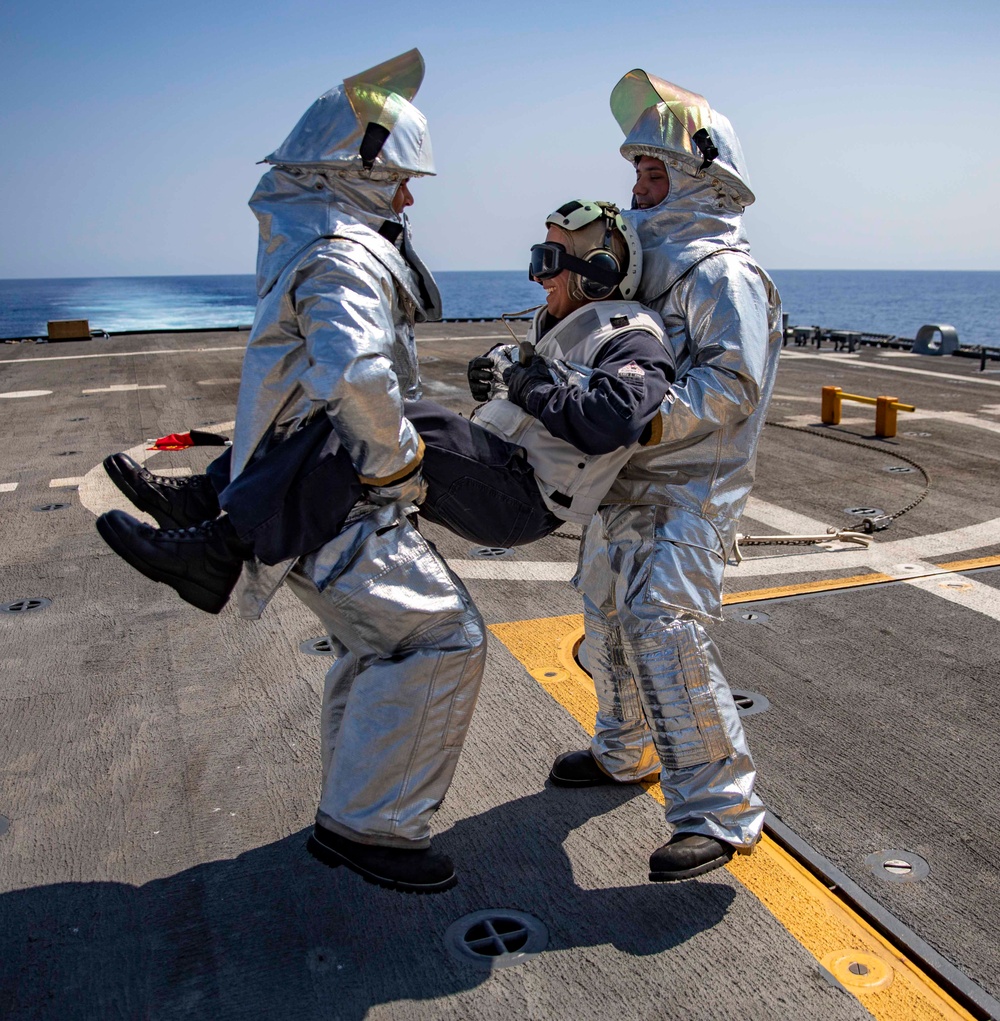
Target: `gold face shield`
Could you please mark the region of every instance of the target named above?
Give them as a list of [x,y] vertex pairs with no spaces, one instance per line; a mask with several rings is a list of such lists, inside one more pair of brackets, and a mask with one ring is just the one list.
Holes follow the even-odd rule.
[[425,67],[421,54],[416,48],[344,80],[344,91],[364,133],[359,151],[365,168],[370,171],[382,147],[422,83]]
[[344,90],[361,126],[371,123],[377,124],[389,131],[393,129],[403,108],[401,100],[412,101],[420,87],[425,73],[425,64],[419,51],[415,48],[374,67],[344,79]]
[[620,152],[633,163],[639,156],[648,155],[665,162],[676,161],[698,176],[704,173],[726,187],[734,200],[745,207],[755,200],[748,181],[741,147],[729,120],[713,109],[704,97],[635,68],[626,74],[613,88],[610,100],[611,110],[626,137]]
[[639,69],[634,69],[624,76],[613,89],[610,102],[612,112],[627,138],[645,112],[655,110],[664,149],[684,153],[702,159],[701,169],[705,169],[719,154],[711,136],[712,110],[705,98]]

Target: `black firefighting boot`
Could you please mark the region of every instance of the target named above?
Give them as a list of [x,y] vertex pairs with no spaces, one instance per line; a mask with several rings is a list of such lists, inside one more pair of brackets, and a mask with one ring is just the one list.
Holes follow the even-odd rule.
[[332,867],[343,865],[358,874],[367,882],[386,888],[403,892],[427,894],[447,891],[458,883],[452,860],[447,856],[429,849],[412,849],[366,844],[346,838],[317,822],[307,842],[307,850],[322,863]]
[[549,778],[554,785],[565,787],[588,787],[602,785],[627,785],[633,783],[640,783],[656,779],[657,773],[650,774],[638,780],[630,780],[620,781],[604,771],[588,749],[562,753],[556,758],[550,771]]
[[649,864],[649,880],[655,882],[665,882],[688,879],[704,874],[726,864],[732,859],[735,849],[732,845],[701,834],[677,833],[670,840],[652,853]]
[[111,548],[134,568],[151,580],[169,585],[187,602],[206,612],[216,614],[224,607],[240,575],[244,560],[252,556],[252,547],[241,541],[228,517],[223,516],[186,529],[155,529],[118,509],[101,514],[96,523],[100,535]]

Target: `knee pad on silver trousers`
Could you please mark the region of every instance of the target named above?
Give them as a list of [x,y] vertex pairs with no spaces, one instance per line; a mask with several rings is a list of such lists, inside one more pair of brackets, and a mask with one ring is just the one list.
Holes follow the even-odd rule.
[[659,770],[659,762],[638,690],[627,661],[620,628],[606,620],[602,615],[585,604],[585,619],[588,665],[594,683],[598,706],[595,722],[595,731],[591,746],[593,753],[604,769],[618,780],[630,781],[654,774]]
[[698,766],[727,758],[735,752],[731,735],[742,734],[742,728],[719,662],[717,651],[701,624],[689,619],[677,619],[667,625],[625,634],[627,658],[642,697],[646,716],[662,765],[669,770]]

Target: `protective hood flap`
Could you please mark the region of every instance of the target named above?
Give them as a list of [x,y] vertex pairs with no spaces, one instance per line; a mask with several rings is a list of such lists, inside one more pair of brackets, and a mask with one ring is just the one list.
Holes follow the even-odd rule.
[[740,207],[730,205],[712,178],[692,176],[678,166],[668,166],[670,191],[666,199],[654,208],[625,210],[622,215],[635,229],[642,245],[643,273],[638,298],[647,303],[656,299],[666,291],[697,262],[716,251],[725,249],[750,252]]
[[334,168],[368,179],[394,179],[435,174],[435,170],[426,119],[410,102],[418,90],[424,74],[424,62],[418,50],[414,49],[351,77],[318,98],[308,109],[281,145],[265,159],[275,165],[317,169]]
[[740,143],[728,119],[710,106],[705,97],[648,74],[640,69],[634,69],[624,76],[612,90],[610,103],[612,112],[626,137],[620,153],[631,162],[646,154],[665,161],[670,157],[684,164],[690,173],[714,178],[726,187],[742,207],[750,206],[755,200]]
[[262,297],[269,291],[285,268],[303,251],[318,240],[336,235],[347,225],[355,224],[363,226],[381,242],[393,247],[376,233],[387,220],[399,223],[401,218],[392,211],[392,201],[397,185],[392,182],[376,182],[332,176],[316,171],[273,168],[262,177],[249,203],[258,220],[259,230],[257,269],[257,294]]

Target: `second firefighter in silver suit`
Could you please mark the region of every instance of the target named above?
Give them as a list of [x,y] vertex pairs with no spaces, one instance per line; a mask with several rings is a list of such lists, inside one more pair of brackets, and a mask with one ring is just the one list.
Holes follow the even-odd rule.
[[670,838],[650,859],[651,880],[684,879],[725,863],[734,851],[749,851],[760,836],[765,810],[754,792],[755,770],[734,701],[704,622],[720,618],[723,571],[753,479],[757,446],[777,369],[781,319],[779,297],[767,274],[752,260],[742,221],[743,208],[753,201],[738,140],[729,122],[702,98],[637,70],[625,76],[612,93],[612,108],[626,136],[621,152],[637,169],[633,209],[625,214],[642,240],[644,267],[639,299],[660,314],[678,372],[660,409],[660,442],[639,448],[619,475],[585,533],[575,584],[584,597],[587,664],[594,678],[599,707],[590,754],[599,771],[573,752],[557,761],[552,774],[555,782],[632,782],[660,774]]

